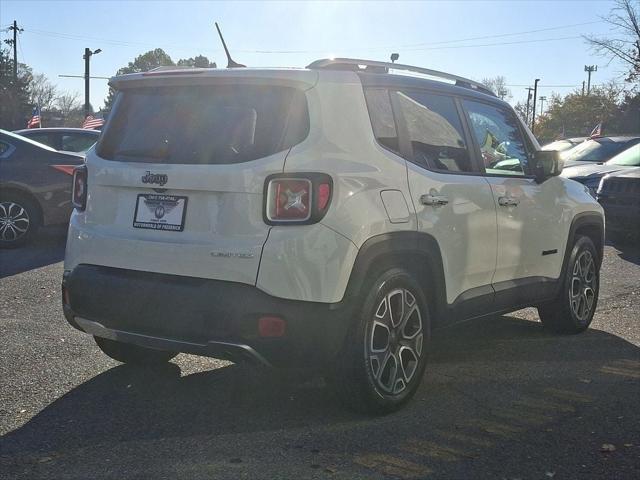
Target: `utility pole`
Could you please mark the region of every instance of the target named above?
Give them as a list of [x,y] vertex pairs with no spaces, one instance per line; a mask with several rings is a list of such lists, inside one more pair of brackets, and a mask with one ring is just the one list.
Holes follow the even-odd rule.
[[14,80],[18,79],[17,78],[17,34],[23,31],[23,28],[18,28],[16,20],[14,20],[12,25],[8,29],[13,31],[13,38],[12,42],[13,50],[13,72]]
[[538,83],[541,79],[535,79],[534,84],[533,104],[532,113],[533,111],[532,117],[531,132],[534,133],[535,129],[536,104]]
[[84,113],[85,117],[90,114],[90,58],[92,55],[100,53],[102,49],[97,49],[93,51],[89,48],[85,48],[85,52],[83,56],[85,63],[85,71],[84,75],[85,85],[85,94]]
[[541,106],[540,115],[544,114],[543,113],[543,109],[544,101],[546,101],[547,97],[545,96],[541,96],[540,98]]
[[530,100],[531,102],[533,88],[531,87],[527,87],[526,90],[528,91],[528,95],[526,107],[526,121],[525,123],[529,124],[530,104]]
[[584,67],[584,71],[588,73],[587,88],[587,97],[590,93],[591,76],[592,72],[598,71],[597,70],[597,65],[593,65],[589,66],[585,65]]

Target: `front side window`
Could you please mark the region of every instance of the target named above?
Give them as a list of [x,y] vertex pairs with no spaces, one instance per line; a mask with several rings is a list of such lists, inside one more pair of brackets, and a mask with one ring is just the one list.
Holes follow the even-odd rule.
[[410,158],[412,162],[431,170],[454,172],[472,172],[474,168],[464,137],[462,125],[453,98],[424,92],[408,91],[399,91],[393,93],[399,113],[404,123],[411,147]]
[[464,104],[469,116],[472,131],[479,146],[483,163],[487,174],[510,175],[524,176],[527,172],[528,158],[523,138],[515,115],[507,109],[499,108],[478,102],[465,100]]

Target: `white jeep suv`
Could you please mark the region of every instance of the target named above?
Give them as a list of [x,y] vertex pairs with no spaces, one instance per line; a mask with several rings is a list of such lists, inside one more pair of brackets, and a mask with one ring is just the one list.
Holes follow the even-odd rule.
[[109,356],[123,362],[162,363],[183,352],[285,368],[322,367],[348,404],[362,410],[384,412],[398,408],[414,394],[423,375],[431,330],[451,322],[535,306],[545,327],[562,332],[580,332],[589,326],[597,304],[604,226],[602,210],[582,185],[558,176],[562,168],[555,152],[544,151],[510,106],[477,83],[457,76],[411,66],[350,59],[317,60],[305,69],[212,69],[160,70],[112,78],[110,84],[119,92],[102,136],[74,177],[74,212],[70,221],[63,282],[64,315],[73,326],[94,336],[99,347]]

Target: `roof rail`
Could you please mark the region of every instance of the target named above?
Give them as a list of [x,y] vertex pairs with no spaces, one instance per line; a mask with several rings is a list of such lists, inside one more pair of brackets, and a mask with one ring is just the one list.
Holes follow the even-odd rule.
[[308,65],[306,68],[311,69],[325,69],[348,70],[377,73],[388,73],[390,69],[407,71],[444,79],[455,81],[455,85],[466,88],[476,90],[495,97],[495,93],[481,83],[462,77],[440,71],[419,67],[409,65],[377,61],[346,58],[335,58],[331,59],[323,59],[317,60]]

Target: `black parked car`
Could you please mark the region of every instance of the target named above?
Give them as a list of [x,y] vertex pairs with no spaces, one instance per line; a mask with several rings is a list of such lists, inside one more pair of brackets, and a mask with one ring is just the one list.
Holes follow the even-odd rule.
[[0,248],[21,245],[33,237],[41,225],[64,223],[68,221],[72,209],[71,202],[72,172],[74,167],[84,162],[83,155],[59,152],[42,144],[0,129]]
[[54,128],[38,128],[18,130],[13,132],[35,141],[49,146],[57,150],[84,153],[92,146],[96,143],[100,134],[99,130],[84,129],[78,128]]
[[568,167],[581,164],[581,162],[605,162],[624,150],[636,144],[640,143],[640,137],[634,136],[616,136],[614,137],[600,137],[587,140],[568,150],[561,152],[561,157],[564,162],[564,166]]
[[614,240],[622,236],[631,235],[638,237],[640,233],[640,169],[630,169],[607,175],[602,180],[597,192],[597,198],[605,211],[607,236]]
[[584,162],[570,167],[564,168],[561,175],[584,184],[595,198],[601,179],[606,175],[624,170],[635,169],[640,169],[640,144],[636,144],[615,156],[607,162]]

